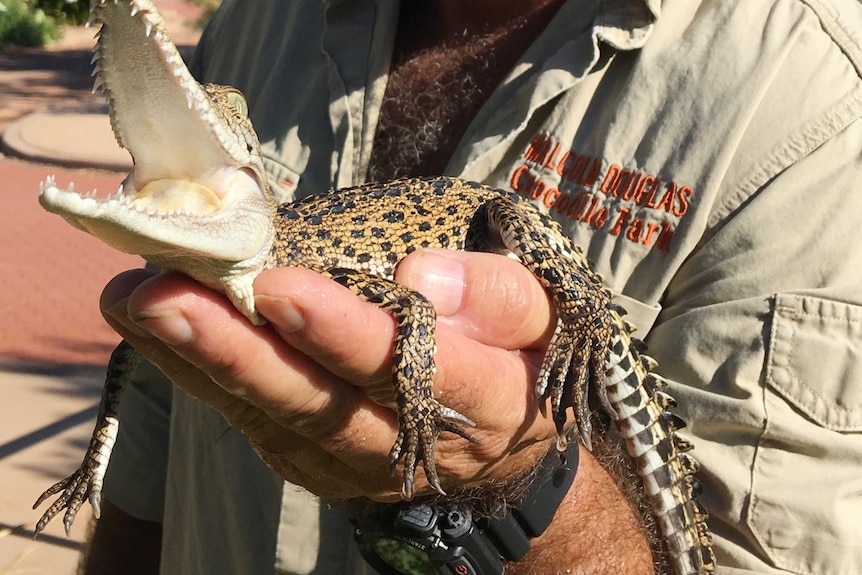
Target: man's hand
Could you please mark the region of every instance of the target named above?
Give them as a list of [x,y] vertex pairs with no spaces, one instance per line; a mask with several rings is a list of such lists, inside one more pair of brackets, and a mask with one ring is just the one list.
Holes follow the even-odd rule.
[[[397,435],[397,420],[392,409],[391,358],[395,323],[393,317],[326,278],[308,270],[289,268],[266,271],[255,280],[256,306],[270,324],[255,328],[224,297],[177,273],[155,276],[145,271],[126,272],[113,280],[103,293],[102,306],[108,322],[182,389],[220,411],[231,424],[241,430],[267,464],[286,479],[326,498],[345,498],[362,496],[381,501],[399,500],[401,478],[388,473],[388,453]],[[555,321],[547,294],[527,269],[509,258],[487,254],[424,249],[403,260],[395,279],[421,292],[434,303],[438,313],[435,397],[442,403],[477,422],[471,432],[482,442],[476,445],[444,432],[437,444],[436,464],[444,490],[507,479],[536,465],[557,435],[552,420],[541,415],[533,384]],[[571,516],[582,527],[558,533],[565,540],[597,519],[596,512],[611,516],[610,533],[623,529],[628,540],[640,530],[613,482],[582,448],[582,465],[570,497],[562,506],[599,507],[591,516]],[[649,552],[642,535],[635,546],[649,574]],[[431,492],[420,470],[415,481],[418,495]],[[565,545],[557,547],[570,561],[593,552],[582,549],[569,554]],[[602,529],[597,541],[604,544],[614,536]],[[577,547],[589,547],[585,538],[578,539]],[[548,535],[562,529],[557,520]],[[601,566],[610,567],[606,553]]]
[[[389,314],[357,298],[348,290],[308,270],[290,268],[267,271],[255,281],[256,306],[270,324],[262,328],[252,326],[223,298],[184,276],[173,274],[150,278],[146,271],[124,274],[107,287],[102,302],[111,324],[180,387],[223,413],[229,422],[247,435],[262,457],[282,476],[329,498],[363,496],[381,500],[397,500],[401,479],[389,476],[387,456],[398,432],[394,411],[378,403],[392,403],[391,358],[395,322]],[[438,445],[438,466],[445,489],[482,481],[486,476],[501,478],[534,465],[548,447],[555,432],[552,422],[539,414],[532,386],[550,332],[551,316],[547,295],[524,267],[496,255],[431,252],[408,257],[396,278],[426,293],[439,308],[436,399],[476,421],[477,446],[455,436],[441,435]],[[417,492],[427,491],[424,477],[417,480]],[[430,266],[436,273],[421,273]]]

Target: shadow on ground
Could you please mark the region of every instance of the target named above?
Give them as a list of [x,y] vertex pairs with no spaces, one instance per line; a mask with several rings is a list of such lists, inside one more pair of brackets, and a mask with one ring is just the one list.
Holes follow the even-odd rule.
[[[98,103],[103,103],[102,95],[92,96],[93,81],[91,75],[92,67],[91,63],[92,53],[86,48],[53,50],[13,47],[9,47],[0,51],[0,91],[4,100],[0,110],[0,133],[11,122],[29,113],[66,99],[81,101],[91,98]],[[194,45],[183,45],[177,47],[187,63],[194,50]]]
[[[37,396],[46,408],[67,403],[72,399],[80,407],[13,437],[0,444],[0,461],[14,456],[42,442],[54,443],[50,451],[64,454],[82,454],[87,447],[88,438],[65,433],[76,427],[95,420],[105,372],[105,365],[51,363],[42,361],[0,362],[0,379],[28,377],[33,378],[28,387],[28,393]],[[19,462],[18,467],[48,478],[57,472],[54,458],[44,460],[45,465]]]
[[21,72],[32,74],[41,78],[34,84],[25,86],[15,82],[3,83],[7,86],[11,85],[19,87],[16,92],[3,92],[7,94],[32,95],[34,91],[39,91],[44,87],[62,87],[75,90],[90,90],[93,82],[90,78],[92,52],[85,49],[52,51],[12,47],[5,50],[0,51],[0,73]]

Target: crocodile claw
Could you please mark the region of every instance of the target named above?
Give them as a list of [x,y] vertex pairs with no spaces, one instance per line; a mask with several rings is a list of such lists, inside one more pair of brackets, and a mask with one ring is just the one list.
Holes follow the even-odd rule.
[[71,537],[71,528],[77,514],[84,501],[89,499],[96,517],[100,517],[101,507],[101,484],[96,480],[97,474],[92,467],[82,465],[75,473],[53,485],[43,493],[39,497],[33,505],[34,510],[50,497],[60,492],[60,495],[44,513],[36,525],[34,531],[34,537],[42,532],[50,521],[64,509],[66,510],[64,517],[64,526],[67,537]]
[[399,433],[389,455],[390,472],[394,472],[399,460],[403,459],[403,481],[401,497],[408,501],[413,498],[416,466],[421,460],[428,484],[440,495],[446,495],[440,483],[435,463],[435,449],[437,438],[441,432],[446,431],[456,434],[477,445],[480,441],[462,428],[461,424],[475,426],[473,421],[459,413],[432,400],[432,410],[421,416],[411,415],[408,419],[398,418],[406,423],[399,426]]

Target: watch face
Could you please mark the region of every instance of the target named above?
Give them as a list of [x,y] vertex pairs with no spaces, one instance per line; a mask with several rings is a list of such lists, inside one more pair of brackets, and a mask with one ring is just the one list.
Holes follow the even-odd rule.
[[433,565],[425,552],[413,546],[394,539],[386,538],[380,538],[373,542],[374,550],[383,561],[403,575],[435,575],[439,573]]

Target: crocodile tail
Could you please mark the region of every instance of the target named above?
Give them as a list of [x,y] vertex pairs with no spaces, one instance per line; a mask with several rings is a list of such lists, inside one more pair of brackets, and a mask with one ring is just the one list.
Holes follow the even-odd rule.
[[676,575],[707,575],[714,572],[715,566],[711,535],[707,523],[708,513],[696,499],[699,487],[694,475],[699,469],[697,462],[688,452],[692,449],[692,444],[675,433],[686,425],[683,420],[667,409],[676,405],[672,397],[661,390],[667,384],[653,372],[657,364],[653,359],[639,352],[645,349],[642,343],[631,337],[632,327],[620,317],[614,309],[610,311],[614,325],[607,364],[606,383],[608,398],[617,415],[616,424],[640,477],[652,511],[664,540],[670,562]]

